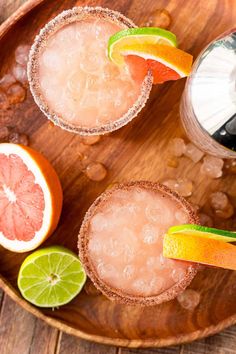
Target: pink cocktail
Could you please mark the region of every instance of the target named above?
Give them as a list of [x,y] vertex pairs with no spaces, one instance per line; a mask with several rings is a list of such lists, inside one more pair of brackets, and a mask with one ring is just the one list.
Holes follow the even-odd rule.
[[51,21],[42,29],[31,50],[28,68],[28,74],[32,93],[36,102],[40,108],[54,123],[59,125],[63,128],[81,134],[102,134],[119,128],[134,118],[143,107],[149,95],[152,84],[151,74],[137,79],[132,75],[134,69],[129,65],[118,67],[110,61],[107,55],[108,40],[110,36],[124,28],[136,26],[131,21],[119,13],[107,9],[86,7],[82,8],[78,7],[64,12]]
[[162,253],[163,245],[163,236],[171,226],[181,224],[196,223],[197,219],[191,207],[184,199],[172,192],[164,186],[149,182],[135,182],[118,186],[106,192],[99,197],[88,211],[81,229],[79,240],[79,250],[81,258],[85,265],[88,274],[99,289],[110,298],[123,302],[133,304],[151,305],[172,299],[188,285],[196,273],[197,266],[187,262],[177,261],[164,258]]

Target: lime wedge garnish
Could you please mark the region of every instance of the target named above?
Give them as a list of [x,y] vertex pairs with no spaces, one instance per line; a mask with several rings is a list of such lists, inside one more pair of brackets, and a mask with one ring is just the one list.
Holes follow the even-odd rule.
[[223,241],[226,242],[236,242],[236,232],[234,232],[212,228],[207,227],[198,225],[191,224],[187,224],[185,225],[181,225],[173,226],[169,229],[167,233],[170,235],[173,234],[182,234],[192,236],[196,236],[206,238]]
[[24,298],[31,303],[39,307],[57,307],[68,303],[80,292],[86,280],[86,275],[82,265],[78,257],[74,253],[67,249],[59,246],[53,246],[36,251],[27,257],[22,264],[18,276],[18,286],[21,293]]
[[108,45],[108,55],[111,60],[118,64],[122,64],[122,57],[120,53],[124,47],[129,47],[130,45],[134,46],[153,45],[159,44],[163,44],[168,46],[177,47],[177,43],[176,36],[171,32],[160,28],[152,27],[145,27],[141,28],[132,28],[123,30],[116,33],[109,38]]

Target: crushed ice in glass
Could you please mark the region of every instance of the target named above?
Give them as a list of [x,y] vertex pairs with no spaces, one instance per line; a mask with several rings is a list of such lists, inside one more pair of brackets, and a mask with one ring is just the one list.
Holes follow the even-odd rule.
[[100,278],[109,285],[122,290],[126,293],[136,295],[149,295],[158,294],[181,280],[186,274],[189,264],[165,258],[162,253],[163,241],[163,235],[170,226],[189,222],[189,218],[187,213],[180,203],[170,198],[166,198],[159,192],[155,192],[142,188],[134,187],[128,190],[115,189],[105,202],[98,209],[91,219],[89,229],[89,242],[88,247],[94,266],[98,273]]

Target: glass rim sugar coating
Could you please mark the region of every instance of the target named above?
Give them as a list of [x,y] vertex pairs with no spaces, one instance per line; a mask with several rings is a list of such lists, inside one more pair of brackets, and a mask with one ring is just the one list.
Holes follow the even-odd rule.
[[43,27],[38,36],[36,36],[34,43],[31,48],[29,58],[28,67],[27,69],[30,89],[36,103],[44,114],[55,124],[66,130],[82,135],[101,135],[118,129],[130,122],[141,110],[145,105],[150,93],[152,86],[152,75],[150,71],[148,73],[144,78],[140,85],[140,93],[133,105],[119,118],[114,121],[110,121],[102,125],[93,127],[85,127],[69,122],[59,114],[52,109],[42,93],[39,82],[39,59],[42,48],[45,48],[49,39],[55,33],[67,25],[77,22],[93,18],[96,19],[102,19],[115,24],[123,28],[127,28],[136,27],[132,21],[120,13],[112,10],[100,7],[76,7],[72,9],[64,11],[57,16]]

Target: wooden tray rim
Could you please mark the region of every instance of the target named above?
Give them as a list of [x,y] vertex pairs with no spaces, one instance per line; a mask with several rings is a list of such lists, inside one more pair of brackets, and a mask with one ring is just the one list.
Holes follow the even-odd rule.
[[[164,339],[153,338],[147,339],[127,339],[107,337],[91,334],[85,332],[74,328],[68,325],[62,321],[45,315],[38,309],[19,296],[13,286],[0,274],[0,288],[14,301],[25,310],[42,320],[51,326],[70,335],[73,335],[80,338],[102,344],[132,348],[137,348],[164,347],[186,343],[212,335],[217,333],[232,325],[236,324],[236,313],[220,322],[216,325],[212,325],[185,335],[180,335],[177,337],[171,337]],[[0,39],[6,34],[8,30],[20,20],[24,16],[37,6],[44,2],[46,0],[28,0],[22,5],[5,21],[0,26]]]

